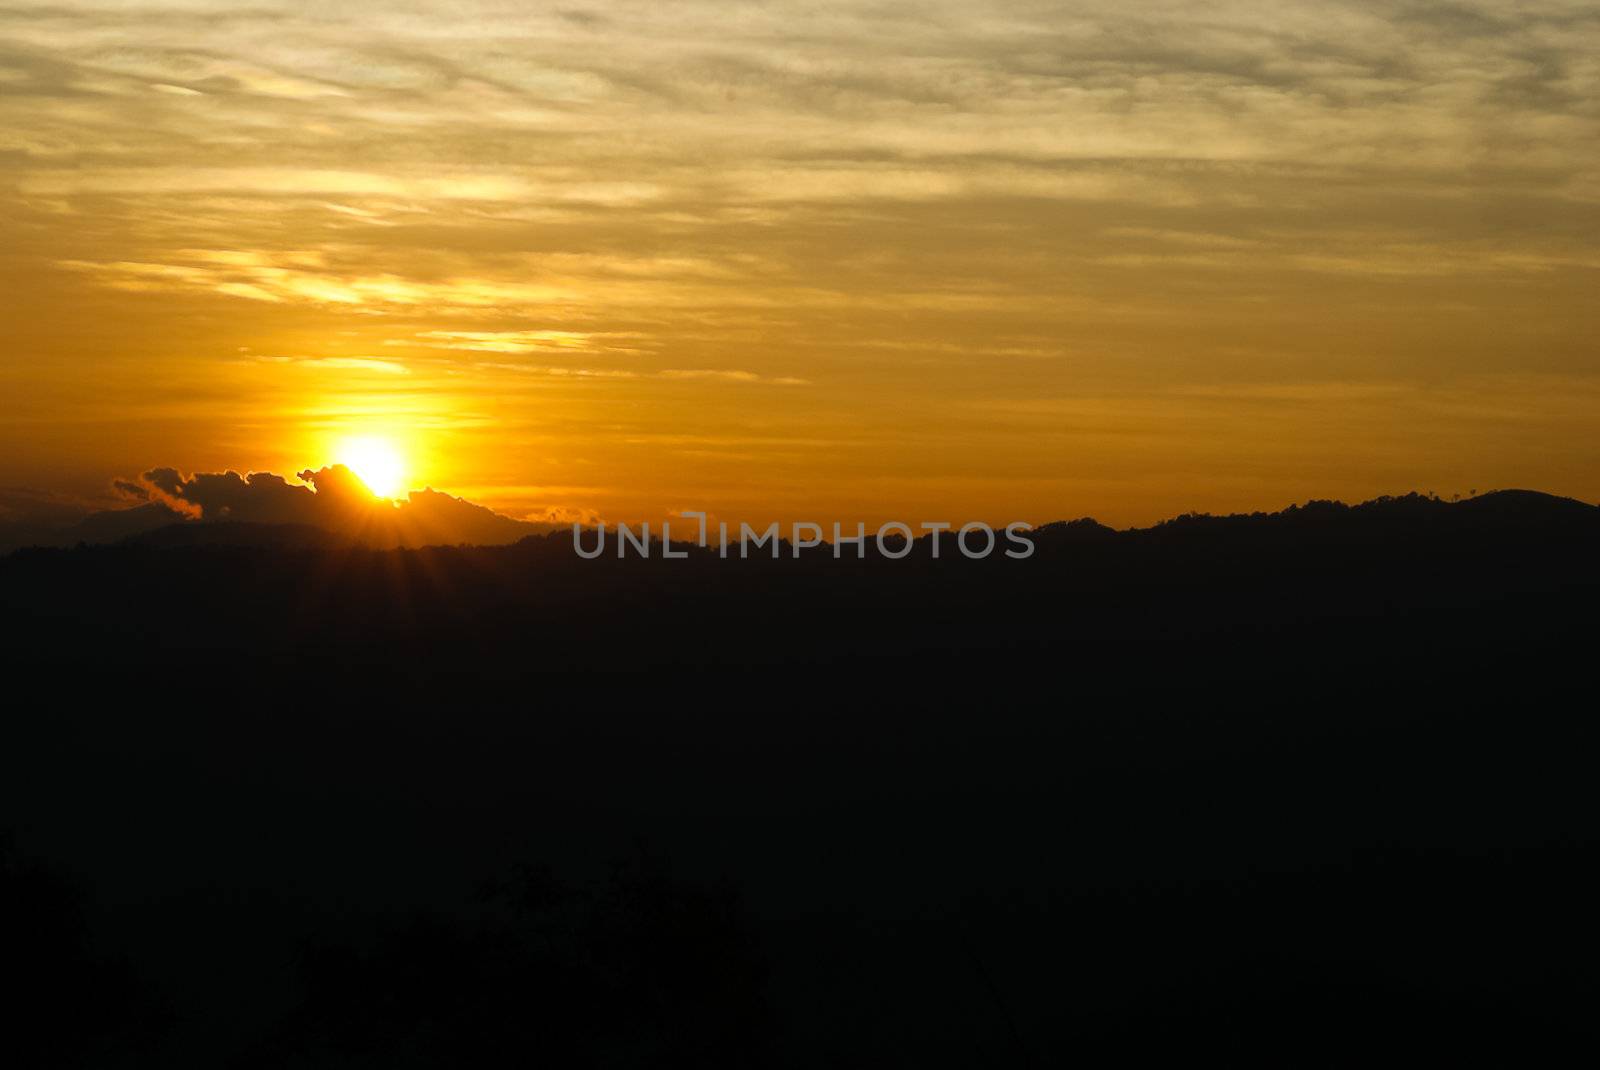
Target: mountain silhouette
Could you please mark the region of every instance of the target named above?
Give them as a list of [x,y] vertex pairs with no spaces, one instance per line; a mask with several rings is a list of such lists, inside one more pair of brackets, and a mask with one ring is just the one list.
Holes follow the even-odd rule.
[[[111,544],[23,549],[0,558],[0,657],[13,699],[0,725],[0,905],[12,931],[0,982],[26,995],[1,1009],[0,1053],[24,1066],[469,1066],[520,1061],[578,1067],[1166,1065],[1209,1052],[1242,1066],[1554,1064],[1594,1043],[1600,873],[1596,723],[1584,706],[1600,581],[1600,508],[1515,490],[1452,503],[1421,494],[1224,517],[1191,515],[1124,532],[1084,519],[1039,527],[1031,557],[970,560],[921,538],[904,558],[785,545],[747,557],[679,544],[684,557],[577,557],[567,529],[494,546],[381,547],[362,540],[389,527],[247,521],[248,508],[168,524]],[[226,479],[182,501],[254,493]]]
[[303,549],[361,545],[357,537],[309,524],[274,524],[227,521],[178,521],[118,540],[123,545],[147,548],[171,549],[201,547]]
[[1039,658],[1061,644],[1115,639],[1256,637],[1332,641],[1346,634],[1435,642],[1567,632],[1586,617],[1600,568],[1592,551],[1600,532],[1600,508],[1520,490],[1454,503],[1415,494],[1360,503],[1313,502],[1268,514],[1180,517],[1146,528],[1115,531],[1088,519],[1044,526],[1032,533],[1033,555],[969,560],[923,535],[903,559],[883,555],[870,538],[862,556],[823,545],[796,553],[789,543],[723,558],[715,548],[678,544],[682,559],[616,555],[616,540],[595,560],[578,559],[568,529],[532,535],[498,547],[444,545],[475,521],[500,538],[521,527],[446,495],[414,494],[404,512],[371,501],[332,515],[335,525],[247,523],[244,510],[167,525],[107,547],[20,551],[0,560],[0,607],[15,625],[14,645],[46,660],[75,656],[54,643],[64,626],[109,662],[144,662],[174,648],[300,659],[325,651],[364,665],[394,661],[394,644],[429,652],[425,660],[402,659],[386,671],[425,674],[446,669],[502,677],[543,670],[806,664],[824,661],[962,656]]
[[[149,489],[168,493],[167,499],[125,508],[96,511],[68,522],[0,523],[0,551],[24,547],[114,543],[126,540],[152,545],[259,545],[265,547],[318,541],[307,533],[292,537],[277,528],[318,528],[353,544],[375,548],[419,547],[434,545],[505,545],[533,536],[570,530],[564,523],[520,521],[431,488],[412,492],[400,502],[374,497],[347,468],[337,466],[299,475],[308,485],[299,487],[266,472],[242,476],[233,472],[182,477],[170,468],[146,473]],[[1115,530],[1089,517],[1040,524],[1031,535],[1040,547],[1097,546],[1225,531],[1268,537],[1271,531],[1397,533],[1406,523],[1464,524],[1469,517],[1479,526],[1535,526],[1594,516],[1598,507],[1572,499],[1530,490],[1503,490],[1453,502],[1415,493],[1352,504],[1318,499],[1277,512],[1227,515],[1185,514],[1143,529]]]

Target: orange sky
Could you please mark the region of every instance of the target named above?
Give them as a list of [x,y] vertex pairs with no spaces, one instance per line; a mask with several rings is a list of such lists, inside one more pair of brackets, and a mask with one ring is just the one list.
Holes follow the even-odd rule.
[[1523,486],[1600,499],[1600,16],[1590,3],[1351,3],[1017,3],[525,4],[230,4],[172,0],[0,8],[0,483],[92,500],[145,467],[295,471],[332,462],[350,436],[388,436],[406,456],[411,479],[521,515],[639,520],[691,508],[738,520],[1042,520],[1087,514],[1122,525],[1193,510],[1276,508],[1298,499]]

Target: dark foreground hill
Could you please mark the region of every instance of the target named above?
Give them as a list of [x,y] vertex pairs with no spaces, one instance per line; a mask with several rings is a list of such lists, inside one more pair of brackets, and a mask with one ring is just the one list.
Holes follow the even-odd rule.
[[1040,529],[1032,558],[835,558],[825,549],[794,558],[575,559],[566,534],[504,547],[374,551],[289,530],[18,554],[0,561],[9,696],[0,742],[1,970],[14,982],[2,1042],[27,1066],[468,1067],[539,1062],[567,1067],[698,1067],[1167,1065],[1205,1056],[1256,1066],[1547,1064],[1596,1042],[1597,731],[1588,712],[1600,510],[1543,495],[1498,495],[1459,504],[1412,498],[1230,518],[1188,517],[1132,533],[1081,522]]

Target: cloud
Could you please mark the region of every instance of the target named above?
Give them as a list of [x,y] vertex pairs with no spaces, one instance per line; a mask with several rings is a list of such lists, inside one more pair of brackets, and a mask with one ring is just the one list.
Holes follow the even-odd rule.
[[295,357],[264,355],[256,355],[246,358],[257,363],[280,364],[291,364],[303,367],[350,371],[369,371],[392,375],[410,375],[411,369],[404,364],[391,360],[369,357]]
[[523,519],[528,522],[540,525],[552,525],[565,528],[575,523],[590,527],[598,525],[602,520],[601,514],[592,508],[569,506],[550,506],[529,512]]
[[142,502],[150,500],[151,489],[140,482],[119,478],[112,481],[113,490],[121,496],[129,500]]
[[[431,347],[461,351],[518,354],[530,353],[561,354],[576,352],[638,353],[644,351],[638,343],[649,337],[641,332],[613,331],[599,332],[544,329],[515,331],[421,331],[416,337]],[[390,340],[389,344],[400,345],[410,344],[401,340]],[[628,345],[616,345],[616,341],[635,343]]]
[[199,529],[215,524],[289,526],[312,529],[375,548],[465,544],[502,545],[569,526],[575,521],[593,525],[601,518],[595,510],[583,506],[551,505],[530,510],[524,518],[510,517],[473,502],[429,488],[411,492],[401,500],[378,499],[343,464],[298,472],[295,482],[274,472],[199,472],[186,475],[174,467],[155,467],[137,476],[112,479],[111,494],[129,505],[98,509],[94,503],[41,490],[0,489],[0,553],[26,546],[68,546],[80,543],[109,543],[146,535],[177,525]]
[[[885,482],[1004,478],[1021,454],[1040,472],[1147,481],[1149,517],[1169,495],[1249,469],[1265,447],[1246,420],[1136,460],[1059,446],[1010,413],[1016,398],[1161,397],[1174,382],[1394,376],[1443,385],[1518,366],[1587,374],[1600,180],[1600,15],[1589,0],[1396,0],[1132,0],[1114,5],[1050,1],[608,2],[601,17],[502,1],[334,5],[206,0],[63,1],[0,10],[0,231],[0,257],[23,320],[11,394],[30,420],[71,416],[107,462],[127,414],[181,414],[170,426],[270,457],[262,436],[390,404],[469,413],[472,433],[441,433],[430,447],[464,467],[487,460],[482,427],[518,439],[517,463],[607,471],[608,508],[645,509],[667,474],[645,443],[707,418],[736,435],[764,433],[769,491],[876,501]],[[1490,428],[1456,426],[1438,453],[1489,464],[1524,447]],[[859,435],[895,444],[863,462],[840,453],[789,473],[802,439]],[[290,393],[298,376],[218,358],[245,348],[302,355],[318,370],[312,398]],[[1593,429],[1535,470],[1592,482]],[[694,477],[733,493],[746,476],[734,464],[697,466]],[[86,402],[82,384],[103,373],[118,409]],[[1434,445],[1416,428],[1392,449],[1414,458]],[[1351,494],[1367,491],[1390,471],[1370,461]],[[28,455],[19,430],[0,454]],[[79,327],[116,323],[115,340]]]
[[739,383],[763,383],[788,386],[809,385],[809,380],[790,376],[772,377],[763,376],[751,371],[735,369],[665,369],[658,374],[663,378],[685,380],[708,380]]

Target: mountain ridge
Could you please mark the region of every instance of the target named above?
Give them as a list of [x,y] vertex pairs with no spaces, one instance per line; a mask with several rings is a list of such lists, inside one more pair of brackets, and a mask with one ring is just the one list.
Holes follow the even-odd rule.
[[[241,519],[228,510],[213,518],[186,516],[161,502],[92,513],[53,537],[35,537],[35,541],[9,542],[0,537],[0,552],[29,548],[120,544],[170,548],[212,545],[278,547],[346,544],[373,549],[418,549],[430,546],[501,546],[570,532],[570,525],[516,520],[477,504],[430,489],[412,492],[406,501],[414,515],[403,523],[385,498],[352,508],[347,502],[311,519],[284,522]],[[1530,489],[1507,489],[1453,501],[1419,493],[1382,496],[1352,504],[1330,499],[1313,499],[1277,510],[1227,514],[1183,513],[1143,527],[1113,528],[1089,516],[1051,521],[1033,527],[1030,537],[1041,547],[1105,545],[1142,540],[1212,535],[1225,530],[1294,531],[1333,533],[1366,524],[1469,522],[1479,527],[1511,527],[1565,520],[1580,522],[1600,516],[1600,507],[1573,498]],[[924,545],[931,537],[922,533],[915,542]],[[674,546],[693,544],[675,539]]]

